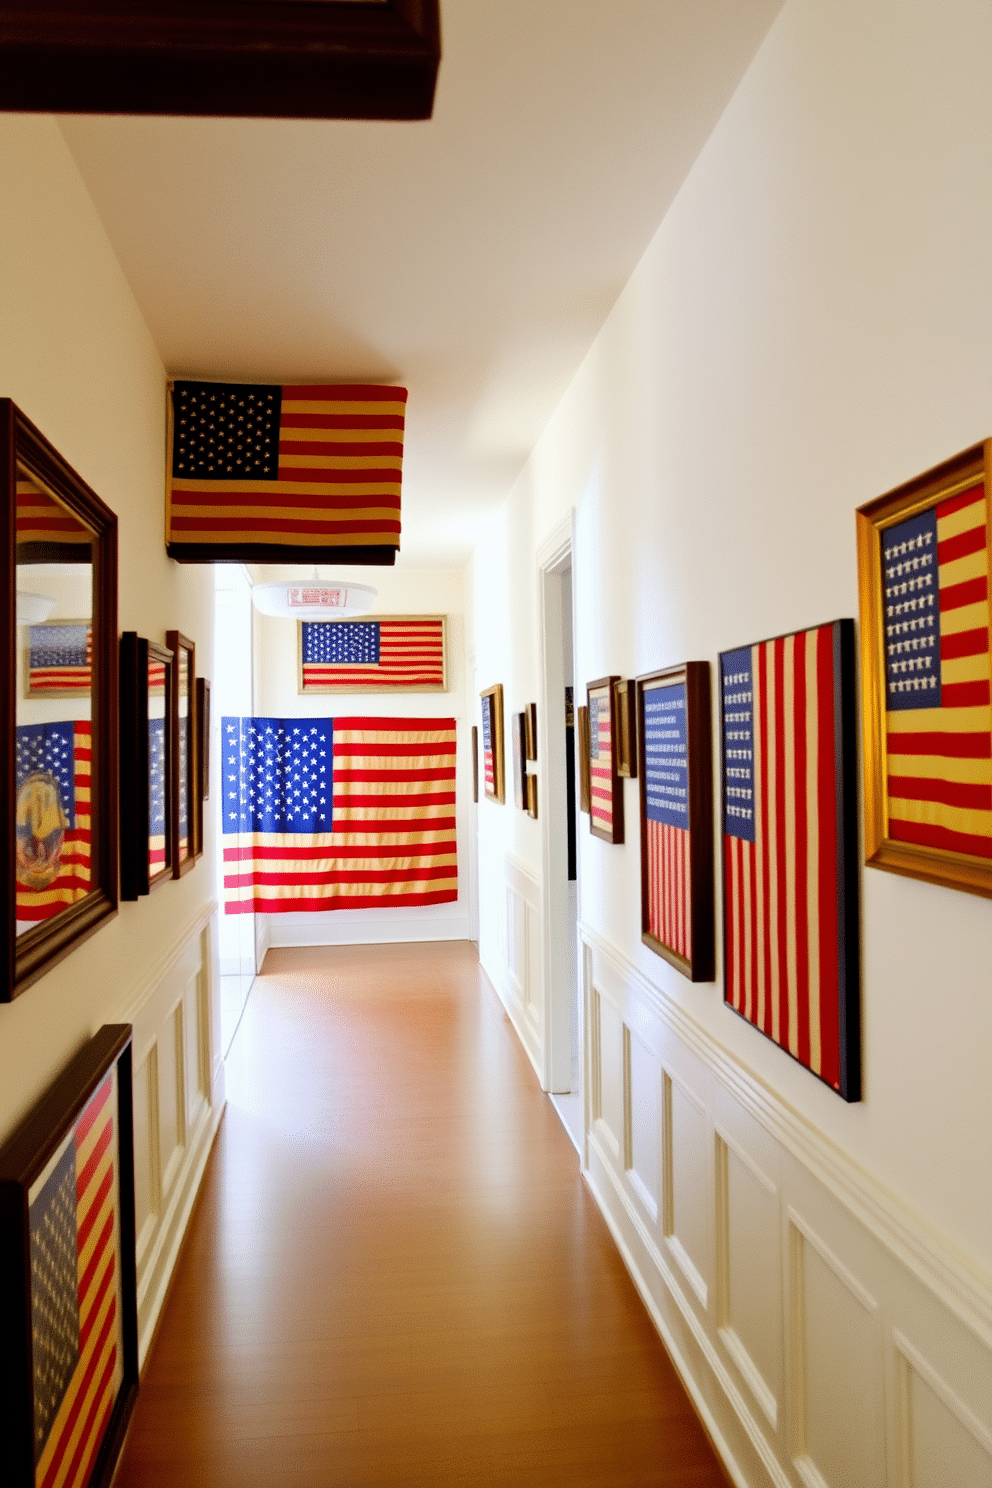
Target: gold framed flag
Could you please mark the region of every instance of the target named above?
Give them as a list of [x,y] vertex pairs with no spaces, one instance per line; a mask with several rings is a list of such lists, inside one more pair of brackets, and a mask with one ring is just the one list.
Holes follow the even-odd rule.
[[169,556],[184,562],[243,561],[247,562],[340,561],[391,566],[400,547],[400,497],[407,389],[398,387],[358,384],[275,385],[208,382],[182,379],[169,385],[166,511],[166,545]]
[[992,713],[990,657],[992,553],[991,442],[986,440],[857,510],[865,777],[865,857],[868,865],[992,897]]

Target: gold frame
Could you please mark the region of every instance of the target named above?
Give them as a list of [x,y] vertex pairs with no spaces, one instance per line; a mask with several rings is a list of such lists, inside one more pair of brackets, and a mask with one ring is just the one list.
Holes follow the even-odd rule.
[[442,647],[442,685],[400,684],[385,686],[360,686],[344,685],[303,687],[302,628],[305,616],[297,620],[297,687],[299,696],[308,695],[413,692],[447,692],[449,688],[447,615],[443,614],[369,614],[318,623],[344,624],[407,620],[425,621],[434,620],[441,622]]
[[878,534],[906,518],[931,509],[939,502],[982,479],[985,490],[988,541],[990,654],[992,650],[992,440],[986,440],[856,510],[861,631],[862,715],[864,754],[864,814],[865,864],[992,898],[992,862],[953,850],[894,841],[889,835],[886,801],[887,761],[884,692],[886,670],[881,559]]
[[[504,738],[503,715],[503,690],[501,682],[479,693],[483,711],[488,705],[491,709],[490,722],[493,756],[494,790],[490,790],[484,786],[485,798],[501,804],[505,802]],[[484,760],[484,745],[480,751]],[[480,737],[480,743],[484,736],[484,732]]]

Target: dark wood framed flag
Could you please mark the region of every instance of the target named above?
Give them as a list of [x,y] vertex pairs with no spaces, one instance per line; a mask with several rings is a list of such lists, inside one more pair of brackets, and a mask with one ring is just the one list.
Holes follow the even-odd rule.
[[709,662],[691,662],[642,676],[636,683],[637,754],[640,766],[641,940],[693,981],[710,981],[714,974],[714,902],[710,674]]
[[865,854],[868,865],[992,897],[992,711],[990,659],[992,567],[992,441],[985,441],[857,510],[861,620],[862,698],[865,770]]
[[498,683],[480,693],[482,720],[482,769],[484,793],[487,799],[503,804],[505,800],[503,705],[503,685]]
[[444,691],[447,687],[447,627],[444,615],[366,616],[356,620],[298,621],[298,693],[374,692],[383,691]]
[[184,562],[243,561],[247,562],[340,561],[391,566],[400,547],[400,497],[407,389],[365,384],[275,385],[176,380],[169,385],[166,511],[166,545],[169,556]]
[[845,619],[720,654],[723,781],[724,1001],[848,1101],[860,1100],[860,979],[854,622]]
[[615,684],[620,680],[618,676],[609,676],[587,684],[588,729],[588,761],[590,792],[590,828],[593,835],[613,844],[622,844],[624,840],[624,810],[622,781],[618,769],[618,742],[616,720]]
[[0,1150],[0,1409],[4,1483],[13,1488],[103,1488],[112,1481],[138,1388],[132,1104],[130,1025],[106,1025],[82,1050]]

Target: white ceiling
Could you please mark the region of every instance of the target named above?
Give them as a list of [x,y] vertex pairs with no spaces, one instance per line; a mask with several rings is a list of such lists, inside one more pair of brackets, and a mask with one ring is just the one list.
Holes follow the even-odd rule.
[[84,117],[62,118],[63,131],[169,373],[263,381],[398,380],[410,388],[403,487],[402,563],[461,561],[475,540],[479,519],[503,499],[780,8],[781,0],[442,0],[443,53],[433,120],[417,124]]

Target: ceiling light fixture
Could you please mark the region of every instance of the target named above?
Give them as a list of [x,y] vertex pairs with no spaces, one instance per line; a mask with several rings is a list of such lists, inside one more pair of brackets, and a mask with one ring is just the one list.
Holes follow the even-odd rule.
[[271,617],[313,620],[334,620],[348,618],[368,613],[377,596],[377,590],[370,586],[337,579],[323,580],[319,578],[315,569],[312,579],[293,582],[281,581],[254,585],[252,589],[253,604],[262,613]]

